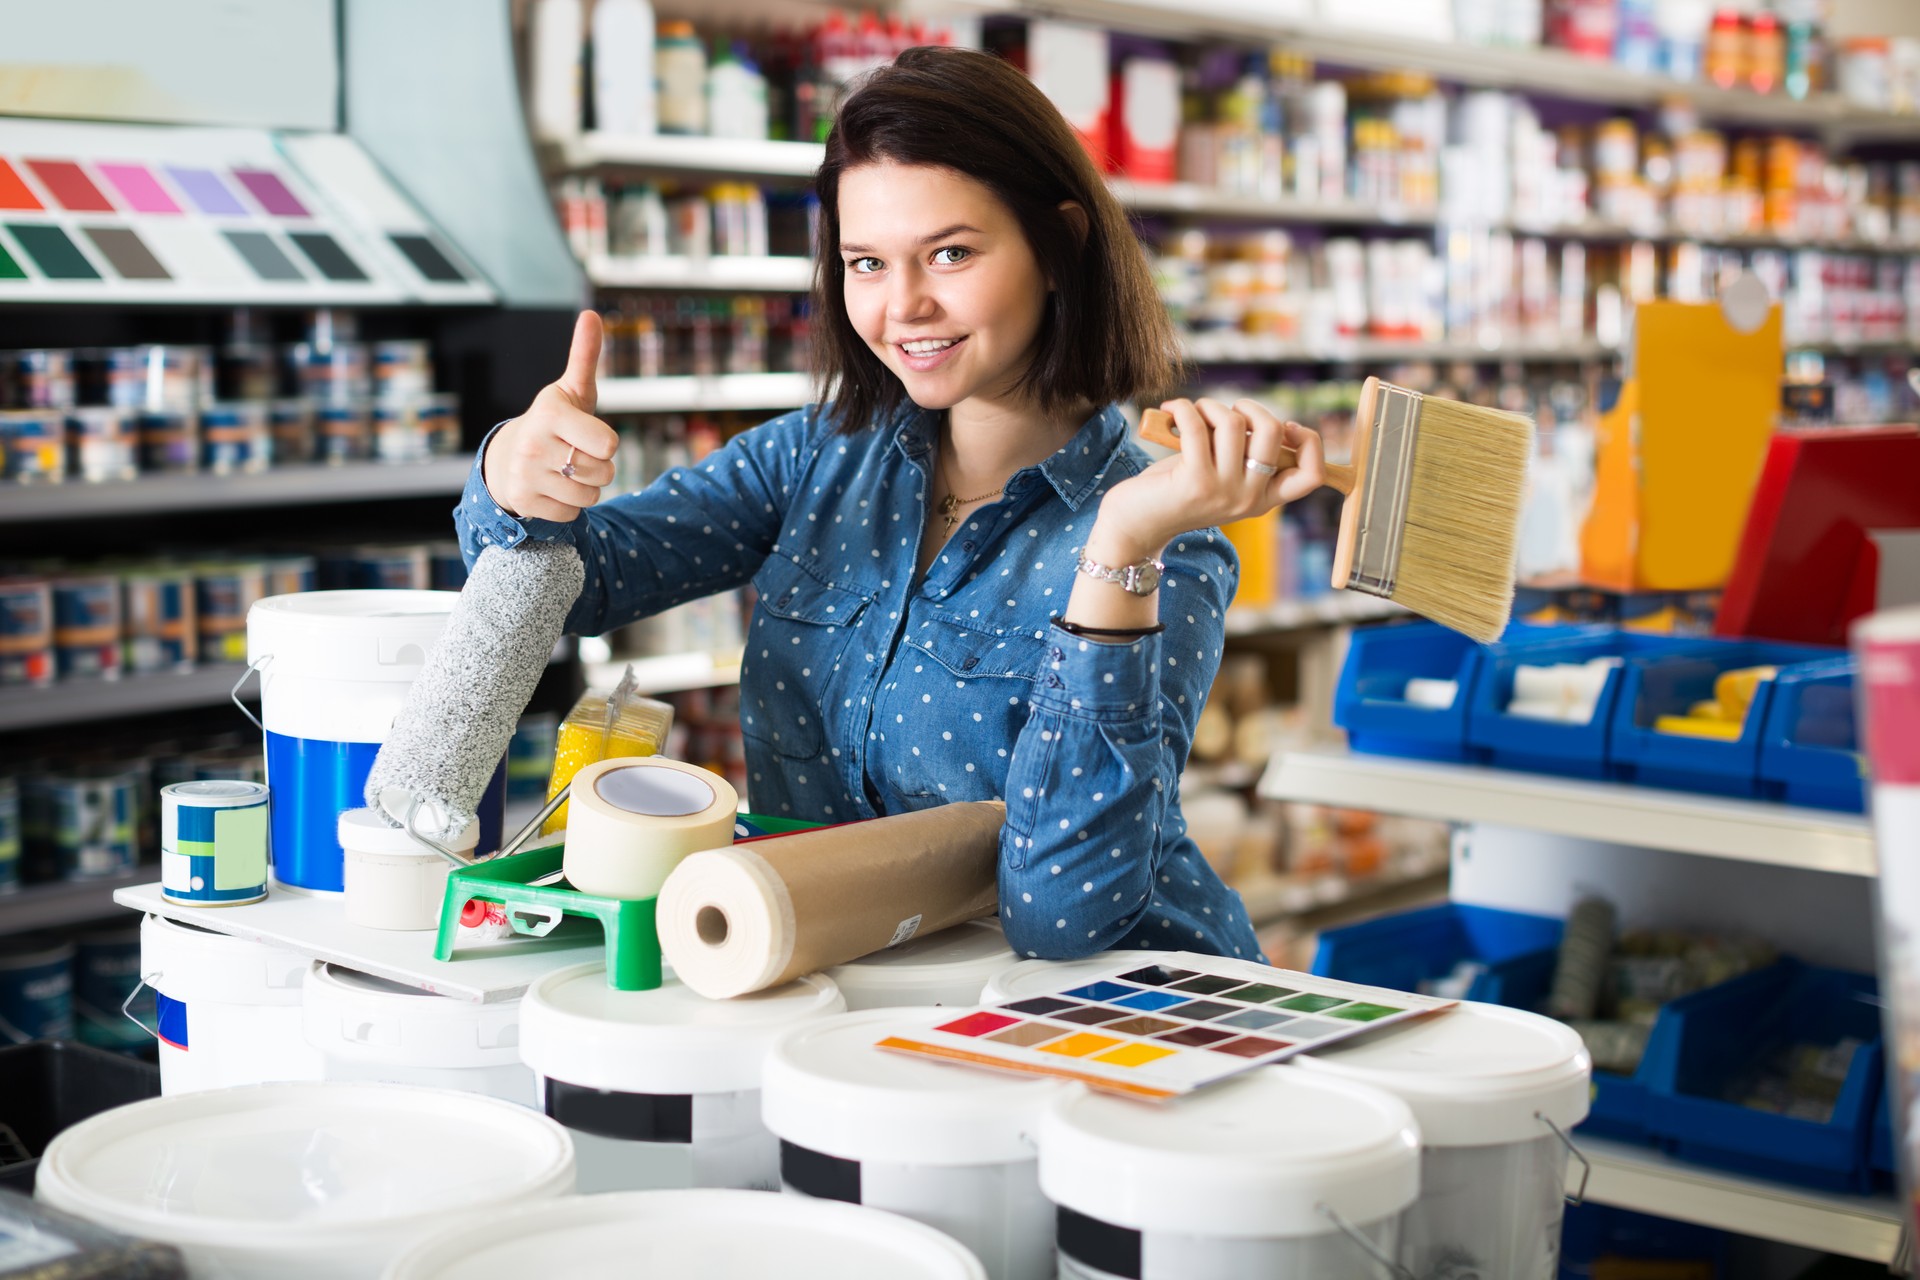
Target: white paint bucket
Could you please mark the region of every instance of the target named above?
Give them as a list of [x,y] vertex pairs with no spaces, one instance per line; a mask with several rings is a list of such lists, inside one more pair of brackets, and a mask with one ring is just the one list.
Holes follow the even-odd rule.
[[[339,814],[336,835],[343,851],[344,909],[348,923],[374,929],[420,931],[438,928],[451,865],[441,854],[418,843],[407,830],[390,826],[379,810],[358,807]],[[442,843],[470,859],[479,840],[479,824],[470,822],[460,835]]]
[[323,1058],[326,1081],[372,1081],[440,1088],[480,1094],[529,1107],[538,1106],[531,1070],[519,1059],[519,1000],[483,1003],[458,1000],[316,960],[308,972],[302,989],[303,1025],[307,1041]]
[[1591,1063],[1580,1037],[1565,1025],[1539,1015],[1485,1004],[1464,1003],[1450,1011],[1296,1061],[1300,1070],[1363,1083],[1400,1096],[1414,1112],[1423,1139],[1421,1194],[1403,1225],[1400,1260],[1419,1276],[1432,1274],[1451,1264],[1466,1274],[1532,1280],[1557,1276],[1565,1181],[1571,1145],[1565,1136],[1588,1112]]
[[307,1044],[301,1025],[301,985],[310,961],[300,954],[149,914],[141,924],[141,978],[155,991],[162,1092],[167,1095],[273,1081],[316,1081],[322,1078],[321,1057]]
[[670,976],[656,990],[624,992],[609,988],[602,963],[561,969],[532,985],[521,1003],[521,1056],[534,1073],[543,1111],[572,1131],[582,1192],[708,1187],[773,1190],[779,1187],[779,1146],[761,1119],[761,1071],[768,1049],[782,1033],[806,1021],[845,1010],[843,999],[831,980],[815,974],[771,990],[727,1000],[707,1000]]
[[1054,993],[1068,989],[1122,964],[1144,966],[1162,962],[1174,952],[1142,950],[1138,951],[1108,951],[1075,961],[1021,960],[1010,964],[991,976],[980,996],[980,1004],[994,1004]]
[[983,1262],[992,1280],[1046,1280],[1054,1269],[1054,1213],[1039,1192],[1035,1136],[1042,1111],[1075,1087],[1063,1081],[1001,1073],[923,1059],[878,1048],[875,1043],[891,1032],[931,1025],[948,1015],[916,1018],[898,1009],[876,1009],[827,1018],[793,1030],[778,1041],[767,1059],[762,1086],[763,1116],[780,1143],[782,1188],[794,1194],[867,1205],[920,1221],[962,1242]]
[[1419,1192],[1419,1134],[1407,1104],[1382,1090],[1283,1067],[1258,1069],[1158,1107],[1095,1092],[1072,1095],[1053,1106],[1041,1120],[1039,1177],[1043,1192],[1058,1208],[1059,1278],[1074,1280],[1377,1280],[1397,1245],[1401,1217]]
[[524,1108],[467,1094],[375,1084],[308,1083],[263,1085],[151,1100],[106,1111],[59,1134],[47,1148],[38,1170],[37,1199],[111,1229],[179,1247],[195,1280],[373,1280],[393,1256],[467,1211],[495,1211],[566,1195],[574,1183],[570,1141],[560,1126]]
[[915,1006],[972,1006],[979,1003],[986,981],[1016,961],[1000,927],[991,920],[972,921],[909,941],[826,971],[838,985],[850,1010]]
[[778,1277],[782,1280],[985,1280],[986,1273],[962,1245],[923,1225],[873,1209],[737,1190],[674,1190],[574,1198],[452,1226],[395,1260],[384,1280],[526,1280],[530,1277]]

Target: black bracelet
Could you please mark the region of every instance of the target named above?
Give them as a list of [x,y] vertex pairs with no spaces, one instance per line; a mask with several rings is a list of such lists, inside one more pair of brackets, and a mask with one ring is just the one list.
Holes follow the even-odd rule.
[[1150,627],[1112,629],[1091,627],[1058,618],[1053,620],[1053,625],[1073,635],[1085,637],[1143,637],[1162,633],[1165,629],[1165,623],[1157,623]]

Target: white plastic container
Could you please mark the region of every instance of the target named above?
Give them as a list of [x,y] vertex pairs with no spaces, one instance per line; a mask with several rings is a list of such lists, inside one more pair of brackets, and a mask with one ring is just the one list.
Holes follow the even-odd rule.
[[529,1280],[536,1277],[705,1277],[722,1278],[777,1277],[781,1280],[985,1280],[986,1273],[963,1246],[924,1225],[871,1209],[735,1190],[676,1190],[573,1198],[452,1225],[393,1261],[384,1280]]
[[1058,1207],[1059,1271],[1062,1280],[1247,1280],[1378,1280],[1397,1245],[1400,1220],[1419,1192],[1418,1131],[1407,1105],[1388,1093],[1328,1076],[1281,1067],[1256,1070],[1159,1107],[1092,1091],[1070,1096],[1050,1109],[1041,1122],[1039,1176],[1044,1195]]
[[966,923],[912,940],[826,971],[838,985],[850,1010],[916,1006],[972,1006],[980,1002],[982,990],[992,977],[1017,961],[999,925],[989,919]]
[[532,1108],[538,1103],[532,1072],[519,1058],[519,1000],[483,1003],[458,1000],[315,960],[303,982],[303,1027],[308,1042],[323,1058],[326,1081],[368,1081],[424,1086],[476,1093]]
[[981,994],[980,1004],[994,1004],[1057,992],[1083,983],[1087,979],[1110,970],[1121,964],[1144,966],[1161,962],[1174,952],[1142,950],[1103,952],[1085,959],[1070,961],[1020,960],[992,975]]
[[39,1166],[36,1199],[119,1232],[178,1246],[195,1280],[374,1280],[391,1258],[465,1210],[497,1211],[563,1196],[573,1188],[573,1161],[567,1133],[545,1117],[496,1100],[445,1091],[370,1084],[312,1083],[265,1085],[151,1100],[109,1110],[63,1132],[47,1147]]
[[1557,1276],[1569,1144],[1564,1137],[1588,1112],[1592,1063],[1578,1034],[1559,1022],[1527,1012],[1467,1002],[1448,1012],[1295,1061],[1300,1071],[1354,1081],[1391,1092],[1409,1104],[1420,1128],[1423,1145],[1420,1199],[1409,1212],[1403,1228],[1400,1261],[1424,1277],[1448,1261],[1476,1274],[1530,1280]]
[[156,992],[162,1093],[170,1095],[272,1081],[316,1081],[322,1078],[321,1056],[308,1045],[302,1029],[301,986],[310,961],[303,955],[148,914],[141,924],[141,979]]
[[[414,931],[438,928],[446,883],[453,866],[438,852],[420,845],[406,830],[390,826],[378,810],[356,807],[342,812],[337,819],[337,839],[343,851],[344,908],[347,922],[369,928]],[[471,824],[449,847],[470,857],[479,840],[478,824]]]
[[595,963],[560,970],[533,984],[521,1003],[521,1055],[536,1076],[541,1108],[573,1133],[582,1192],[704,1187],[776,1190],[779,1185],[779,1146],[762,1121],[760,1091],[763,1060],[777,1037],[803,1022],[844,1011],[844,1000],[830,979],[815,974],[774,989],[728,1000],[708,1000],[670,977],[655,991],[621,992],[608,987],[603,965]]
[[1045,1108],[1077,1087],[1064,1081],[1001,1073],[917,1058],[875,1047],[890,1032],[934,1023],[948,1015],[914,1016],[887,1007],[850,1013],[802,1026],[779,1039],[766,1061],[762,1090],[763,1117],[781,1143],[782,1189],[794,1194],[867,1205],[920,1221],[962,1242],[983,1262],[992,1280],[1044,1280],[1054,1274],[1054,1212],[1039,1192],[1035,1135]]

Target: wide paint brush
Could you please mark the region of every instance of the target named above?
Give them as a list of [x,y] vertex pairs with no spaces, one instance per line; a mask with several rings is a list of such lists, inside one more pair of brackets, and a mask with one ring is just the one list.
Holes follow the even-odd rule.
[[[1331,582],[1334,589],[1349,589],[1388,599],[1485,644],[1505,630],[1512,609],[1517,538],[1534,433],[1533,421],[1521,415],[1435,398],[1370,377],[1365,381],[1355,417],[1351,464],[1326,463],[1326,484],[1345,495]],[[1140,436],[1165,447],[1180,447],[1172,415],[1158,409],[1143,413]],[[1296,464],[1297,454],[1284,448],[1272,464],[1284,470]]]

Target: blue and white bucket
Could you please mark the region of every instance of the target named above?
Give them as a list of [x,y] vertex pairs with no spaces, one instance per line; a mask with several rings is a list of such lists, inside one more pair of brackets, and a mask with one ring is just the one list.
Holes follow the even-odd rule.
[[172,902],[200,906],[238,905],[263,899],[267,894],[269,789],[258,782],[223,779],[174,783],[161,789],[161,880],[163,897]]
[[[443,631],[458,595],[451,592],[369,590],[313,592],[267,598],[255,604],[248,614],[248,658],[261,680],[261,724],[265,733],[268,783],[272,791],[271,846],[273,881],[296,892],[341,893],[344,857],[336,832],[340,812],[363,806],[366,777],[413,683]],[[499,848],[505,791],[505,758],[480,805],[480,848]]]
[[49,944],[45,938],[28,937],[0,941],[0,1044],[23,1043],[40,1039],[67,1039],[73,1035],[72,964],[75,950],[70,943]]

